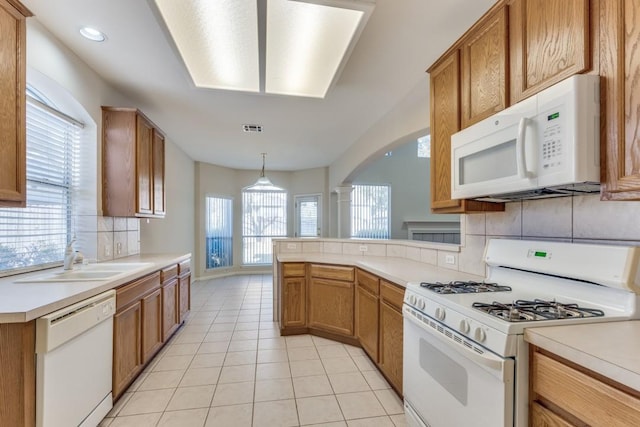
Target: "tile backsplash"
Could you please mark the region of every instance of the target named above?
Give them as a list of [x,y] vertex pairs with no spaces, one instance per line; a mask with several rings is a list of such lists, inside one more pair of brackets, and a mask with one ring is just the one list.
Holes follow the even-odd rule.
[[95,259],[98,261],[106,261],[128,256],[138,254],[140,250],[140,220],[135,218],[107,217],[92,215],[81,215],[77,217],[75,229],[77,240],[76,249],[81,250],[88,259]]

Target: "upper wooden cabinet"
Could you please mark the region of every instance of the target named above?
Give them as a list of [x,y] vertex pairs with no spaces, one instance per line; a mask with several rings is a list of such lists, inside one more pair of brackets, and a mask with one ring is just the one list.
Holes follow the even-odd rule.
[[159,129],[137,109],[124,108],[102,107],[103,117],[103,147],[102,152],[103,194],[103,215],[108,216],[133,217],[165,217],[164,153],[164,137]]
[[511,3],[509,21],[510,27],[511,67],[511,102],[515,103],[536,93],[572,75],[589,70],[591,66],[589,45],[590,19],[590,0],[516,0]]
[[640,109],[640,54],[639,50],[640,30],[640,0],[601,0],[600,43],[601,105],[601,114],[604,120],[601,135],[601,159],[603,166],[601,177],[603,183],[602,192],[602,200],[640,200]]
[[9,207],[26,207],[26,101],[25,97],[26,85],[26,17],[33,15],[21,4],[15,0],[0,0],[0,179],[0,206]]
[[503,6],[484,18],[472,31],[468,33],[461,43],[461,100],[462,112],[461,121],[463,129],[506,108],[508,101],[508,86],[507,82],[508,68],[508,24],[507,7]]

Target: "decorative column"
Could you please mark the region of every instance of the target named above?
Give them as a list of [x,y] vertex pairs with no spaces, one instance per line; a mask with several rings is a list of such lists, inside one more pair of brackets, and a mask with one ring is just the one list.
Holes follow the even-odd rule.
[[335,188],[334,190],[337,194],[337,228],[338,238],[351,238],[351,194],[353,189],[351,185],[343,185]]

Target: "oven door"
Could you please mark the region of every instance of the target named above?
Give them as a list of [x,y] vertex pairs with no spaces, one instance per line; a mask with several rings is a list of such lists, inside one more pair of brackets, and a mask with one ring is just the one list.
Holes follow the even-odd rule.
[[[477,351],[464,345],[465,338],[442,325],[424,316],[423,320],[415,318],[405,306],[404,321],[404,394],[407,419],[410,425],[417,426],[443,427],[466,426],[490,426],[494,427],[513,426],[514,394],[514,359],[503,358],[486,350],[481,354]],[[456,337],[461,338],[463,342],[457,342]]]

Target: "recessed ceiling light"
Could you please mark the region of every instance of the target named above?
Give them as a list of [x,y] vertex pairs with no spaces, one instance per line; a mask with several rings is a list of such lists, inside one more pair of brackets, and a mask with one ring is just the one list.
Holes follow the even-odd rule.
[[86,27],[82,27],[79,31],[82,36],[90,40],[98,42],[102,42],[106,40],[106,35],[100,31],[96,29],[91,27],[85,26]]

